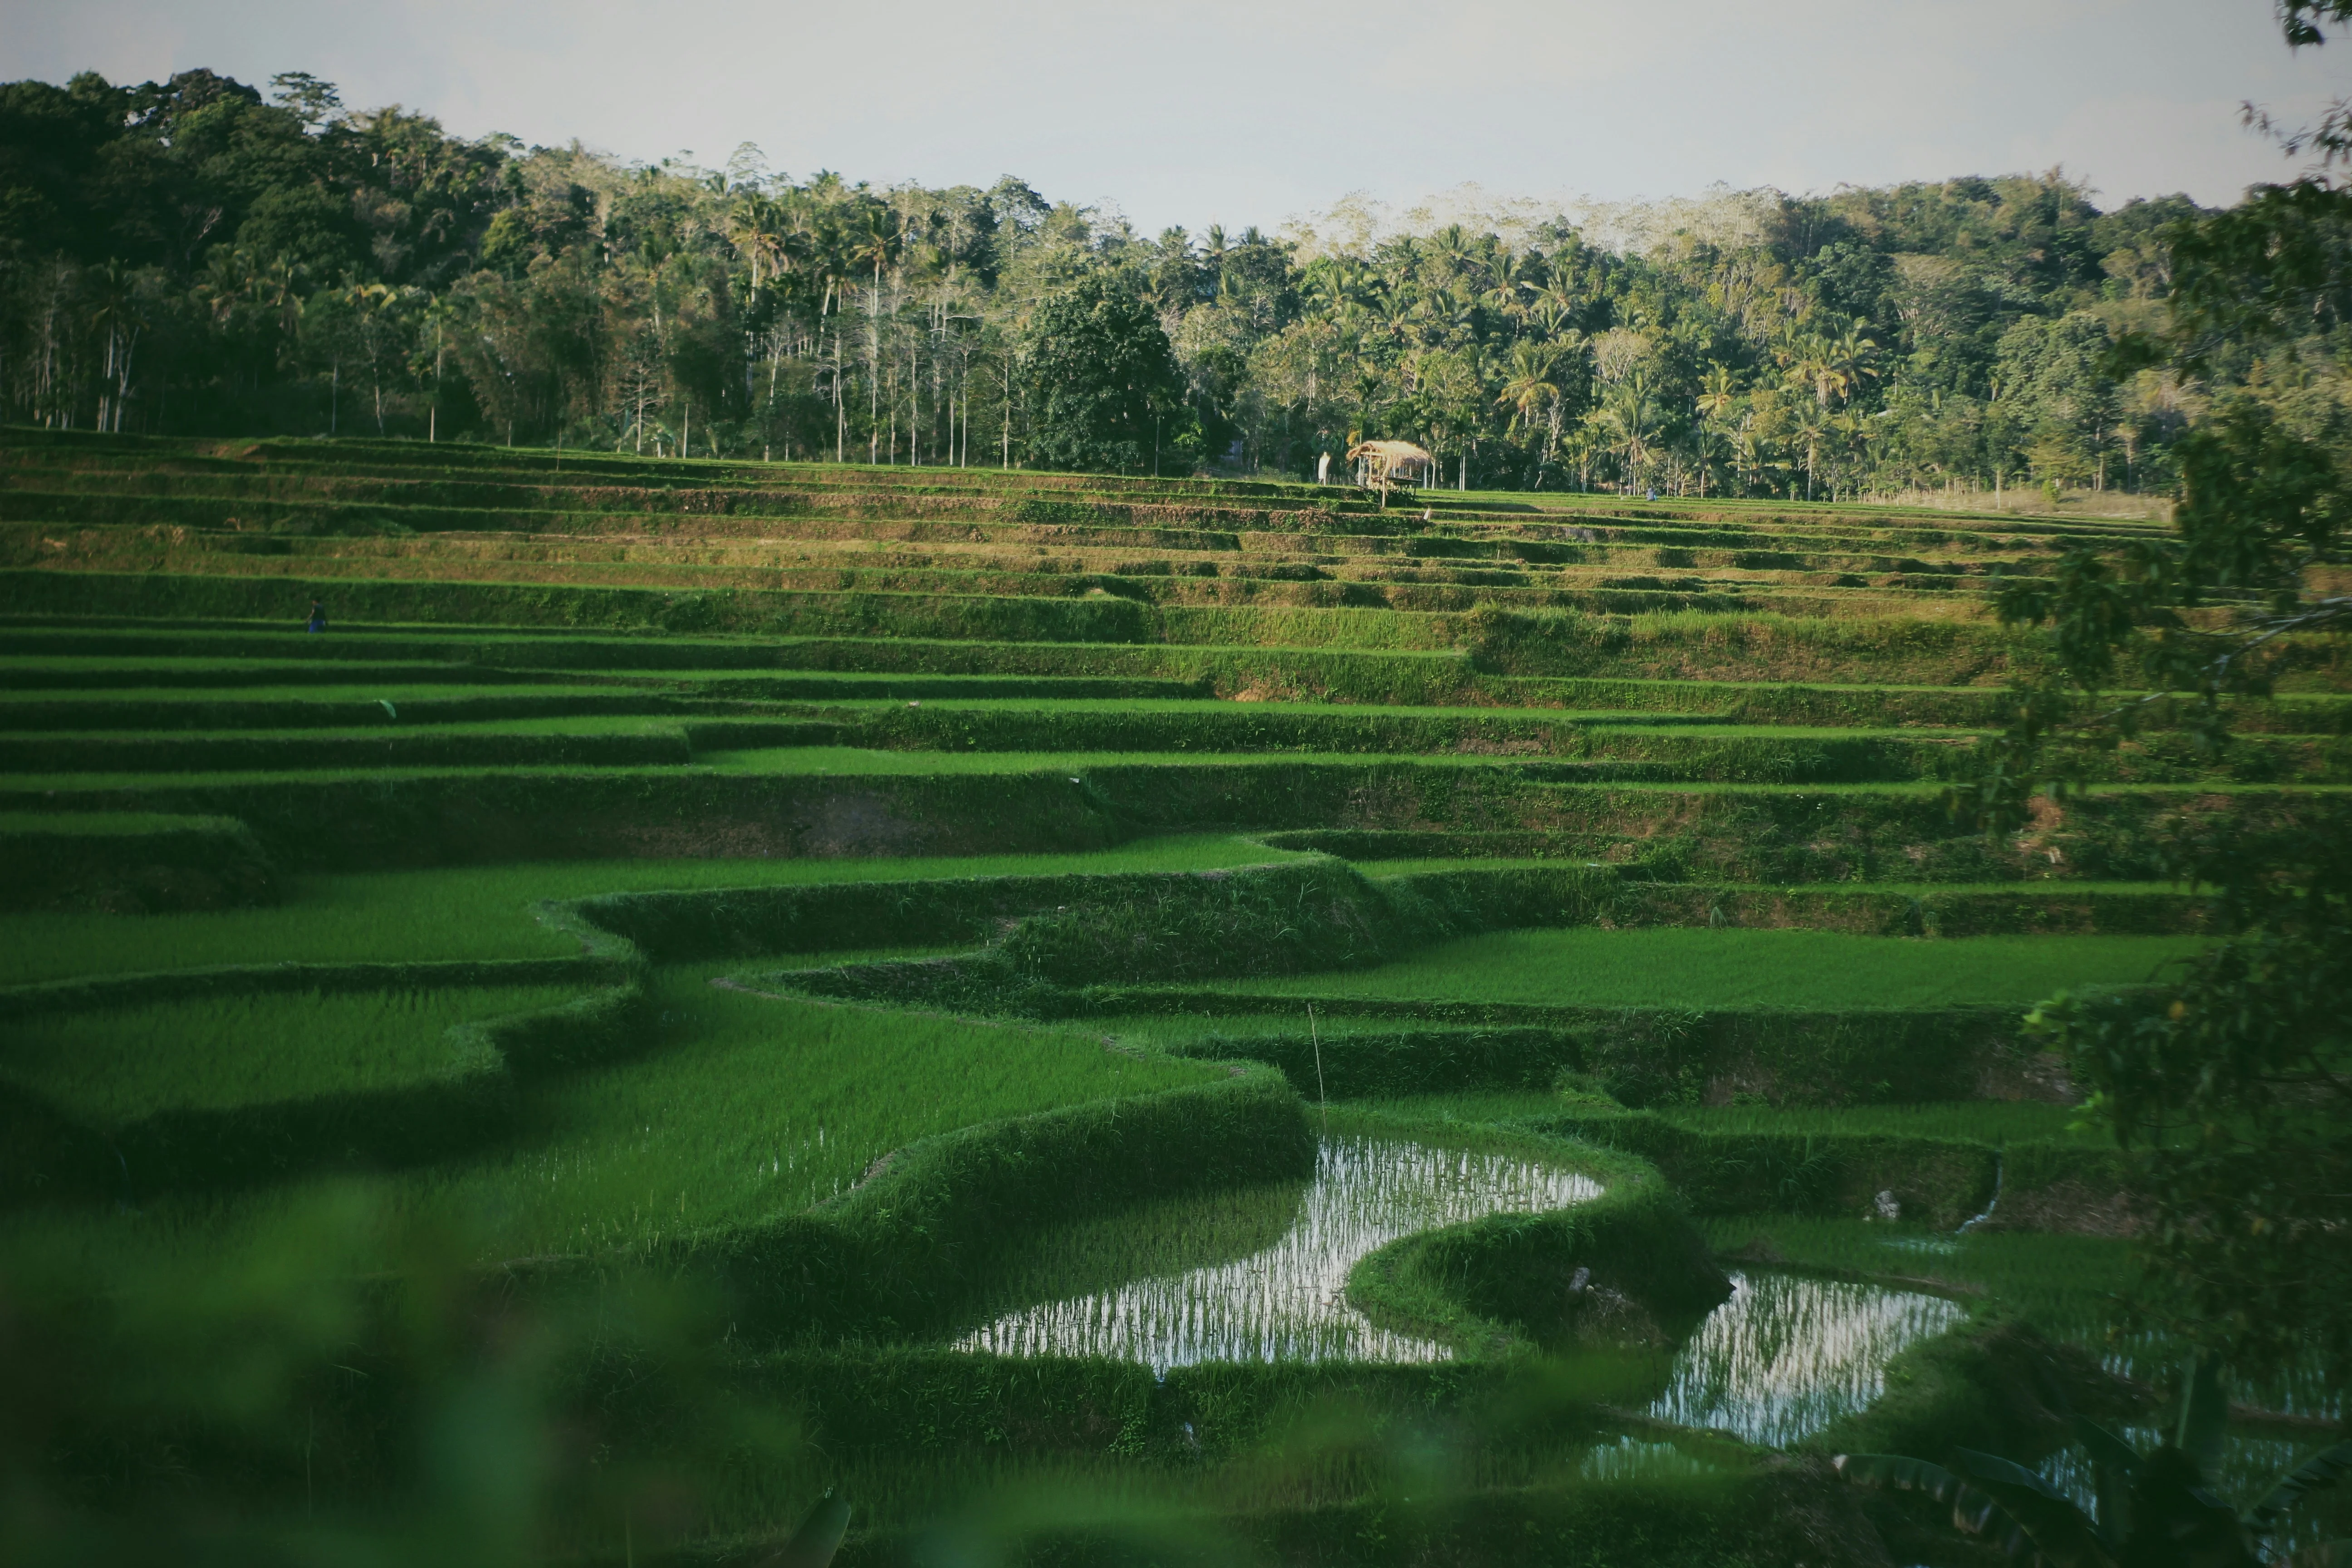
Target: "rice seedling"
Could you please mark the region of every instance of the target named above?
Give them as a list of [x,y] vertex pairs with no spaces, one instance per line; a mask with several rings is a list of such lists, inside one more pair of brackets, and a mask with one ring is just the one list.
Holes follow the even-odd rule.
[[75,913],[0,914],[0,985],[99,974],[239,963],[469,960],[563,956],[578,951],[573,939],[537,921],[532,910],[541,901],[635,890],[775,886],[1088,872],[1197,870],[1305,858],[1230,835],[1201,834],[1143,838],[1112,849],[1066,855],[899,858],[603,860],[364,873],[296,879],[285,903],[264,908],[157,915]]
[[415,1225],[470,1236],[483,1260],[638,1251],[660,1241],[799,1212],[847,1190],[883,1155],[918,1139],[1001,1117],[1222,1079],[1222,1068],[1106,1050],[1100,1037],[1076,1031],[1000,1026],[763,996],[711,986],[726,965],[663,971],[653,992],[658,1034],[641,1057],[520,1085],[522,1140],[404,1172],[301,1182],[238,1198],[176,1194],[108,1221],[61,1215],[24,1215],[6,1226],[28,1244],[69,1247],[100,1270],[137,1266],[257,1233],[324,1189],[358,1191],[386,1237]]
[[[1092,843],[1147,825],[1225,823],[1348,846],[1378,878],[1466,872],[1392,898],[1465,931],[1524,894],[1527,918],[1569,918],[1543,898],[1592,861],[1711,884],[1633,891],[1645,918],[1777,919],[1818,907],[1876,930],[1887,901],[2019,899],[2010,858],[1958,848],[1927,773],[1963,757],[2031,639],[1984,616],[1990,563],[2039,574],[2068,542],[2127,536],[2121,525],[1905,516],[1876,508],[1435,492],[1424,524],[1283,485],[707,462],[361,443],[132,449],[29,432],[9,437],[10,542],[70,532],[79,574],[36,552],[4,574],[1,830],[66,867],[37,893],[62,906],[181,908],[163,867],[67,838],[167,829],[178,811],[239,818],[292,874],[277,906],[201,914],[0,915],[0,985],[214,965],[566,957],[574,940],[534,917],[541,901],[608,893],[1239,867],[1290,856],[1204,832],[1086,854],[813,860],[594,859],[312,876],[300,869],[573,850],[625,818],[644,844]],[[1051,1127],[1159,1115],[1166,1089],[1231,1087],[1213,1037],[1278,1066],[1324,1140],[1312,1179],[1210,1187],[1050,1226],[1011,1214],[909,1339],[820,1349],[725,1334],[722,1393],[779,1394],[813,1441],[773,1467],[732,1458],[692,1551],[742,1556],[828,1483],[850,1489],[886,1556],[942,1519],[1021,1556],[1035,1517],[1174,1531],[1243,1509],[1350,1557],[1423,1528],[1391,1500],[1475,1490],[1481,1512],[1559,1509],[1595,1562],[1667,1560],[1661,1532],[1689,1526],[1688,1561],[1757,1560],[1751,1443],[1786,1444],[1868,1404],[1891,1356],[1983,1304],[2152,1376],[2171,1351],[2118,1313],[2134,1277],[2121,1240],[1747,1215],[1706,1222],[1740,1287],[1676,1354],[1605,1355],[1620,1382],[1575,1391],[1575,1429],[1525,1419],[1528,1386],[1583,1359],[1434,1365],[1444,1346],[1374,1325],[1347,1304],[1348,1267],[1381,1242],[1481,1215],[1582,1203],[1614,1152],[1568,1150],[1533,1130],[1617,1114],[1566,1062],[1651,1109],[1660,1147],[1847,1139],[1979,1207],[1992,1172],[2107,1170],[2064,1105],[1951,1102],[1813,1109],[1719,1100],[1751,1053],[1777,1099],[1959,1095],[2015,1010],[2061,987],[2134,984],[2197,946],[2176,937],[1885,938],[1775,930],[1522,930],[1430,946],[1377,969],[1258,979],[1141,999],[1203,1009],[1021,1027],[712,986],[751,960],[657,969],[636,1055],[496,1079],[496,1115],[353,1174],[157,1178],[110,1209],[27,1203],[0,1219],[0,1268],[46,1254],[116,1302],[152,1293],[157,1258],[205,1280],[238,1243],[342,1215],[343,1242],[292,1266],[381,1279],[421,1235],[472,1264],[715,1257],[752,1226],[827,1204],[920,1139],[1058,1109]],[[98,1125],[421,1083],[451,1069],[450,1024],[562,998],[559,989],[482,989],[233,998],[36,1017],[0,1040],[0,1076]],[[2070,815],[2059,900],[2161,893],[2139,828],[2189,796],[2101,784]],[[2249,748],[2276,777],[2334,778],[2336,719],[2312,703]],[[772,945],[885,941],[925,895],[890,887],[848,923],[829,899]],[[1400,1024],[1421,1002],[1593,1009],[1570,1026]],[[2213,782],[2197,810],[2315,810],[2348,787]],[[1156,910],[1117,941],[1231,956],[1230,922],[1174,932]],[[1691,1202],[1773,1167],[1742,1152],[1671,1166]],[[671,952],[752,951],[751,916],[731,907]],[[317,591],[336,613],[332,637],[265,624]],[[620,1561],[646,1543],[581,1530],[557,1552]],[[1355,1062],[1354,1100],[1308,1092],[1333,1056]],[[2315,664],[2287,676],[2340,708],[2341,670]],[[2332,1391],[2289,1385],[2261,1399],[2336,1414]],[[930,949],[763,958],[757,972]],[[826,815],[887,819],[885,833],[803,829]],[[1056,996],[1097,979],[1082,943]],[[1283,928],[1339,923],[1304,898]],[[544,812],[544,839],[490,840]]]
[[1885,1365],[1905,1349],[1962,1321],[1967,1309],[1940,1296],[1750,1269],[1732,1274],[1734,1296],[1707,1317],[1675,1354],[1669,1385],[1647,1411],[1656,1420],[1727,1431],[1752,1443],[1787,1447],[1870,1405],[1884,1391]]
[[[238,705],[268,703],[289,706],[394,702],[396,712],[385,715],[386,723],[397,721],[399,707],[411,701],[434,704],[516,699],[550,701],[609,700],[632,689],[613,684],[532,680],[436,682],[421,673],[382,680],[269,684],[267,680],[207,686],[181,684],[37,687],[7,690],[7,712],[19,728],[31,729],[45,709],[69,715],[81,707],[100,710],[110,705],[143,704]],[[11,669],[0,660],[0,687],[6,687]],[[253,674],[279,673],[285,666],[260,666]],[[153,667],[134,663],[130,667],[142,672]],[[70,730],[80,726],[66,721],[55,727]]]
[[1714,1107],[1663,1106],[1658,1112],[1680,1126],[1708,1132],[1864,1133],[2001,1144],[2018,1142],[2068,1142],[2088,1147],[2112,1147],[2111,1134],[2082,1124],[2082,1112],[2068,1105],[2014,1101],[1961,1101],[1915,1105],[1890,1105],[1838,1108],[1738,1105]]
[[133,812],[57,812],[0,811],[0,834],[51,834],[132,836],[167,831],[216,819],[161,813]]
[[[1090,771],[1126,766],[1183,767],[1295,767],[1307,759],[1295,754],[1271,756],[1263,752],[1165,752],[1117,751],[1066,752],[898,751],[832,746],[712,751],[698,756],[698,764],[726,772],[852,776],[1052,773],[1082,774]],[[1358,767],[1391,763],[1473,767],[1497,765],[1495,759],[1479,757],[1432,757],[1404,754],[1353,753],[1329,760]]]
[[[1290,1036],[1308,1033],[1309,1020],[1304,1004],[1255,1012],[1151,1013],[1090,1015],[1087,1026],[1128,1042],[1157,1047],[1181,1044],[1209,1037],[1242,1038],[1256,1036]],[[1384,1033],[1397,1027],[1392,1022],[1345,1015],[1327,1016],[1318,1014],[1313,1027],[1325,1038],[1343,1038],[1352,1035]]]
[[[132,744],[152,739],[186,746],[217,742],[225,745],[247,741],[282,742],[294,747],[352,739],[377,742],[429,738],[652,735],[678,733],[677,720],[637,714],[583,714],[471,721],[370,725],[360,728],[320,728],[292,731],[273,728],[207,730],[193,735],[184,731],[77,731],[71,732],[111,744]],[[47,738],[47,733],[19,732],[11,739],[23,741]],[[376,693],[368,693],[367,700],[377,700]]]
[[[1314,1180],[1299,1198],[1297,1220],[1272,1246],[1245,1257],[1134,1280],[1114,1289],[1050,1300],[1001,1316],[957,1341],[959,1349],[1007,1354],[1101,1356],[1145,1362],[1156,1372],[1204,1362],[1360,1361],[1416,1363],[1450,1359],[1446,1345],[1376,1326],[1345,1300],[1348,1274],[1360,1258],[1399,1237],[1505,1212],[1536,1213],[1589,1200],[1601,1191],[1590,1177],[1506,1154],[1444,1150],[1419,1143],[1338,1136],[1322,1142]],[[1180,1209],[1167,1216],[1177,1237],[1201,1225]],[[1174,1248],[1143,1240],[1139,1255],[1168,1257]],[[1145,1216],[1129,1216],[1123,1224],[1132,1232]]]
[[444,1037],[452,1025],[552,1006],[575,994],[569,988],[495,986],[450,990],[232,996],[35,1017],[0,1026],[0,1078],[37,1092],[68,1115],[95,1127],[115,1128],[159,1111],[213,1110],[404,1086],[479,1066],[459,1058]]
[[[1929,1279],[1978,1294],[1984,1302],[2019,1317],[2052,1338],[2083,1346],[2114,1370],[2152,1384],[2162,1384],[2177,1370],[2182,1352],[2162,1328],[2162,1297],[2147,1295],[2129,1239],[1982,1227],[1956,1236],[1927,1231],[1913,1225],[1763,1215],[1717,1218],[1699,1222],[1716,1248],[1860,1274]],[[2242,1403],[2321,1419],[2337,1418],[2345,1408],[2343,1393],[2305,1372],[2272,1384],[2243,1386],[2235,1395]],[[2151,1322],[2136,1322],[2125,1309],[2136,1298],[2156,1308]]]
[[1687,1008],[1761,1007],[1831,1010],[1936,1007],[1972,1004],[2028,1003],[2069,986],[2141,984],[2200,946],[2196,939],[2119,936],[1934,939],[1865,937],[1807,931],[1672,929],[1622,931],[1570,929],[1514,931],[1444,942],[1400,962],[1370,970],[1221,983],[1214,989],[1244,997],[1309,996],[1559,1005]]

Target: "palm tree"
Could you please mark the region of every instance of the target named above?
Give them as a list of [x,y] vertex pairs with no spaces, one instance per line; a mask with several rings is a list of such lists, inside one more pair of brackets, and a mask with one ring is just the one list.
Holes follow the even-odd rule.
[[898,215],[887,205],[877,202],[867,208],[863,226],[854,232],[848,250],[848,258],[862,267],[870,266],[874,276],[868,310],[869,464],[878,460],[880,367],[881,363],[880,313],[884,268],[899,256],[906,231]]
[[1734,468],[1745,489],[1752,493],[1764,480],[1767,474],[1772,470],[1785,468],[1786,465],[1771,456],[1766,438],[1756,431],[1753,414],[1741,422],[1731,439]]
[[1549,313],[1564,321],[1572,321],[1580,312],[1583,303],[1567,277],[1555,274],[1538,295],[1536,303],[1538,310]]
[[1738,400],[1729,369],[1719,363],[1712,363],[1695,404],[1699,416],[1694,430],[1694,455],[1698,476],[1699,494],[1704,499],[1710,458],[1718,437],[1717,423],[1727,419]]
[[1556,378],[1560,350],[1522,342],[1512,349],[1509,375],[1496,403],[1513,409],[1512,430],[1520,432],[1534,424],[1538,411],[1549,411],[1548,434],[1536,468],[1533,488],[1538,488],[1558,433],[1562,393]]
[[[1377,365],[1366,360],[1359,360],[1355,371],[1353,392],[1356,407],[1356,428],[1367,433],[1374,428],[1374,416],[1383,401],[1385,379]],[[1361,437],[1351,435],[1349,444]]]
[[1872,363],[1878,346],[1874,340],[1862,335],[1863,321],[1857,319],[1822,343],[1823,357],[1831,372],[1837,377],[1841,398],[1851,398],[1864,379],[1874,379],[1880,374]]
[[1302,289],[1307,300],[1329,316],[1359,303],[1366,290],[1368,271],[1363,263],[1351,257],[1342,255],[1321,258],[1310,264],[1305,272]]
[[750,289],[755,296],[760,287],[760,268],[765,248],[761,242],[764,235],[774,227],[775,203],[757,192],[747,192],[738,195],[730,206],[725,221],[726,236],[750,265]]
[[383,283],[352,285],[344,296],[358,316],[362,347],[367,355],[371,373],[374,416],[380,438],[384,433],[383,395],[382,381],[382,367],[390,315],[403,301],[402,291]]
[[1614,446],[1623,456],[1623,478],[1629,485],[1638,483],[1640,474],[1652,459],[1656,412],[1646,367],[1636,364],[1604,395],[1601,417],[1615,435]]
[[1737,394],[1729,369],[1718,363],[1713,363],[1702,384],[1701,392],[1696,400],[1696,407],[1703,419],[1720,420],[1727,416],[1735,405]]
[[1856,482],[1847,499],[1857,499],[1861,479],[1876,471],[1877,460],[1874,447],[1883,437],[1882,429],[1870,416],[1849,407],[1830,420],[1831,428],[1840,437],[1847,453],[1856,460],[1848,473]]
[[1576,314],[1572,306],[1563,304],[1548,291],[1539,296],[1527,311],[1528,319],[1532,321],[1540,336],[1550,341],[1581,340],[1582,334],[1572,325]]
[[1525,321],[1535,295],[1541,264],[1532,254],[1506,252],[1497,257],[1489,267],[1489,284],[1483,301],[1514,321]]
[[1412,324],[1418,310],[1419,300],[1415,292],[1407,287],[1392,282],[1374,294],[1371,300],[1371,310],[1383,332],[1401,348],[1408,344],[1412,336]]
[[1790,387],[1811,392],[1820,408],[1826,410],[1834,397],[1843,395],[1846,384],[1843,374],[1833,362],[1829,346],[1817,337],[1790,340],[1776,356],[1782,367],[1784,380]]
[[1805,499],[1811,500],[1813,494],[1821,447],[1831,431],[1830,420],[1823,405],[1817,403],[1810,404],[1801,403],[1796,413],[1794,436],[1803,448],[1807,487]]
[[1425,264],[1432,272],[1442,279],[1450,280],[1470,270],[1475,262],[1475,244],[1459,223],[1446,226],[1432,237]]
[[119,434],[131,383],[132,360],[139,338],[147,323],[137,300],[133,279],[119,259],[110,259],[94,270],[92,323],[103,335],[105,347],[97,429]]
[[[2152,1453],[2143,1454],[2114,1431],[2076,1416],[2072,1428],[2094,1464],[2095,1508],[2086,1511],[2041,1476],[2008,1459],[1966,1448],[1953,1449],[1957,1469],[1894,1455],[1838,1455],[1833,1465],[1850,1481],[1876,1488],[1922,1492],[1951,1509],[1951,1522],[1963,1532],[1985,1538],[2009,1557],[2076,1568],[2247,1568],[2258,1563],[2254,1544],[2277,1531],[2295,1502],[2352,1471],[2352,1442],[2340,1443],[2314,1456],[2279,1479],[2258,1504],[2237,1514],[2208,1490],[2208,1479],[2220,1455],[2229,1410],[2215,1364],[2192,1361],[2186,1375],[2175,1433]],[[2336,1542],[2328,1552],[2338,1554],[2352,1542]]]

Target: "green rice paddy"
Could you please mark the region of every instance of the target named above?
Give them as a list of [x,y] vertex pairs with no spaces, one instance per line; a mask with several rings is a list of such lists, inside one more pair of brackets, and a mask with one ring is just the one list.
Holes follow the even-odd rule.
[[[882,1156],[922,1138],[1003,1117],[1210,1082],[1224,1075],[1214,1066],[1111,1053],[1092,1034],[898,1015],[715,988],[715,967],[666,971],[652,995],[659,1021],[652,1047],[637,1058],[525,1085],[522,1119],[531,1134],[514,1145],[394,1174],[324,1179],[240,1198],[167,1197],[84,1236],[93,1261],[112,1269],[144,1268],[207,1246],[216,1230],[248,1237],[328,1192],[344,1192],[371,1214],[380,1247],[418,1226],[464,1237],[481,1260],[640,1252],[662,1241],[799,1214],[847,1190]],[[207,1013],[206,1061],[342,1047],[381,1083],[401,1066],[430,1066],[437,1037],[407,1027],[489,1016],[558,994],[521,988],[430,993],[386,1006],[383,998],[263,999]],[[173,1077],[142,1098],[111,1085],[123,1061],[173,1037],[168,1009],[140,1009],[143,1034],[81,1021],[40,1038],[42,1080],[110,1107],[153,1109],[171,1101]],[[235,1026],[248,1016],[289,1025],[256,1050]],[[346,1085],[313,1057],[301,1070],[312,1086]],[[65,1238],[41,1222],[26,1239],[52,1248]],[[102,1053],[88,1072],[66,1058],[96,1044]],[[311,1029],[333,1025],[346,1031],[341,1041],[317,1039]],[[405,1060],[383,1049],[395,1037],[413,1047]]]
[[2075,1106],[2031,1101],[1984,1100],[1859,1107],[1766,1107],[1752,1105],[1665,1108],[1659,1112],[1676,1125],[1701,1131],[1732,1133],[1752,1132],[1869,1134],[1990,1143],[2065,1142],[2091,1148],[2113,1147],[2112,1135],[2089,1124]]
[[454,1050],[444,1036],[453,1025],[551,1007],[573,994],[568,987],[490,986],[458,990],[243,995],[41,1016],[0,1024],[0,1079],[31,1089],[66,1113],[108,1130],[166,1110],[205,1110],[404,1087],[479,1068],[480,1064]]
[[1085,1295],[1066,1295],[1071,1275],[1101,1268],[1102,1227],[1090,1226],[1063,1244],[1074,1269],[1057,1257],[1039,1275],[1055,1280],[1054,1297],[1016,1309],[974,1329],[957,1342],[961,1349],[996,1354],[1097,1356],[1145,1362],[1158,1371],[1205,1362],[1428,1362],[1451,1358],[1446,1344],[1381,1328],[1346,1300],[1349,1274],[1372,1250],[1408,1235],[1499,1214],[1548,1212],[1591,1200],[1601,1190],[1588,1175],[1513,1154],[1343,1135],[1323,1139],[1313,1180],[1282,1206],[1290,1210],[1280,1234],[1243,1256],[1171,1268],[1174,1260],[1214,1237],[1233,1250],[1234,1218],[1264,1217],[1264,1208],[1234,1210],[1217,1197],[1169,1214],[1132,1215],[1120,1227],[1122,1247],[1151,1259],[1123,1285]]
[[579,952],[577,940],[535,918],[539,902],[619,891],[821,885],[851,881],[1196,870],[1300,858],[1234,836],[1207,834],[1140,839],[1113,849],[1062,855],[892,858],[626,860],[553,863],[362,873],[299,879],[280,905],[257,909],[142,916],[46,913],[0,915],[0,985],[86,975],[278,962],[327,963],[448,961],[569,956]]
[[639,1060],[582,1073],[552,1084],[539,1096],[533,1116],[551,1131],[534,1147],[444,1170],[388,1189],[389,1201],[403,1212],[473,1215],[507,1256],[591,1252],[800,1212],[845,1190],[880,1157],[919,1139],[993,1119],[1205,1082],[1216,1069],[1117,1055],[1083,1032],[999,1026],[885,1014],[715,989],[701,972],[668,973],[656,991],[664,1045]]
[[2064,988],[2145,984],[2200,945],[2195,939],[2151,937],[1994,937],[1947,939],[1864,937],[1821,931],[1665,929],[1622,931],[1582,930],[1513,931],[1460,940],[1375,969],[1224,983],[1216,988],[1229,994],[1601,1007],[1763,1007],[1813,1010],[1932,1007],[1999,1003],[2028,1004]]
[[[2164,826],[2344,810],[2343,672],[2323,660],[2294,673],[2294,702],[2231,710],[2254,741],[2221,763],[2162,729],[2015,842],[1977,838],[1941,802],[2032,646],[1986,616],[1994,574],[2147,530],[1889,509],[1432,493],[1433,519],[1286,484],[652,460],[358,442],[145,447],[14,432],[0,446],[13,528],[69,527],[79,554],[0,571],[0,833],[28,905],[1,918],[0,1110],[28,1131],[1,1159],[0,1271],[134,1321],[245,1291],[484,1290],[480,1321],[547,1351],[626,1431],[605,1430],[616,1517],[577,1509],[561,1550],[583,1562],[762,1557],[825,1486],[853,1499],[860,1562],[1047,1521],[1058,1552],[1097,1521],[1150,1519],[1213,1561],[1502,1561],[1522,1549],[1632,1567],[1725,1559],[1795,1471],[1760,1458],[1868,1409],[1906,1349],[2008,1320],[2158,1380],[2171,1347],[2125,1324],[2137,1278],[2115,1162],[2056,1062],[2019,1049],[2014,1019],[2050,994],[2155,980],[2207,938],[2043,931],[2199,931],[2193,892],[2158,880]],[[48,1154],[330,1102],[371,1107],[461,1080],[497,1091],[478,1126],[133,1190],[129,1163],[79,1177]],[[245,1432],[253,1493],[307,1521],[320,1409],[279,1401]],[[305,1399],[410,1373],[345,1346],[358,1307],[269,1320],[322,1350],[281,1382]],[[1738,1290],[1713,1310],[1651,1311],[1641,1279],[1681,1238]],[[1874,1161],[1850,1184],[1716,1181],[1756,1152]],[[779,972],[895,960],[834,979],[856,1004],[777,991]],[[642,1403],[692,1385],[727,1411],[701,1434]],[[2336,1392],[2293,1381],[2247,1397],[2308,1416],[2341,1414]],[[260,554],[215,515],[232,496],[242,515],[303,520]],[[669,1324],[700,1359],[615,1347],[642,1318]],[[690,1530],[646,1501],[679,1475],[706,1479]],[[1034,904],[972,879],[1102,875]],[[274,967],[505,963],[538,967],[351,974]],[[1940,1196],[1875,1221],[1872,1194],[1914,1178]],[[1868,936],[1964,907],[1973,935]],[[1612,1121],[1690,1156],[1601,1148]],[[1327,1100],[1315,1083],[1334,1060],[1362,1074]],[[335,630],[293,631],[315,595]]]

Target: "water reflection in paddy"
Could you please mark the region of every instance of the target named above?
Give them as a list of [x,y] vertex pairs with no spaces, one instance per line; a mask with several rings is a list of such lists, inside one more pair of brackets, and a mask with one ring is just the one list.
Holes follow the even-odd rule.
[[1648,1414],[1678,1424],[1722,1429],[1756,1443],[1785,1447],[1872,1403],[1883,1390],[1885,1366],[1903,1348],[1950,1327],[1965,1314],[1961,1307],[1938,1296],[1783,1275],[1734,1273],[1735,1295],[1710,1315],[1675,1357],[1670,1384]]
[[1392,1141],[1338,1137],[1324,1142],[1297,1223],[1273,1246],[1244,1258],[1010,1312],[959,1341],[959,1348],[1003,1353],[1107,1356],[1146,1363],[1156,1370],[1209,1361],[1340,1360],[1423,1363],[1449,1357],[1444,1345],[1378,1328],[1343,1299],[1348,1273],[1365,1255],[1403,1236],[1507,1212],[1541,1212],[1596,1197],[1601,1189],[1588,1178],[1517,1156],[1450,1150]]

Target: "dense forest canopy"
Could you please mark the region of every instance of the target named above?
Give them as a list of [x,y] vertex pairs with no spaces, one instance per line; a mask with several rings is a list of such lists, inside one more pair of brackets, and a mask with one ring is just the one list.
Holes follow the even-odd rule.
[[[714,455],[1299,473],[1360,437],[1404,437],[1438,453],[1448,482],[1480,487],[1832,496],[2008,482],[2169,492],[2179,435],[2218,400],[2254,400],[2300,436],[2332,438],[2346,417],[2327,317],[2295,336],[2209,343],[2193,366],[2138,348],[2168,335],[2175,237],[2215,217],[2181,196],[2102,209],[2061,174],[1738,198],[1743,224],[1651,226],[1638,247],[1597,245],[1564,217],[1493,234],[1457,224],[1344,243],[1176,228],[1148,237],[1098,211],[1049,200],[1017,179],[940,190],[772,174],[748,145],[721,170],[623,163],[584,150],[457,138],[406,110],[346,110],[331,85],[295,73],[263,90],[199,69],[129,88],[93,76],[0,85],[0,419],[126,432],[380,434]],[[1097,342],[1082,352],[1053,340],[1080,321]]]

